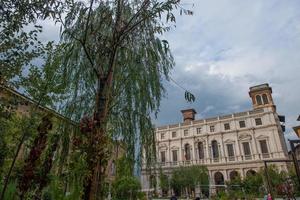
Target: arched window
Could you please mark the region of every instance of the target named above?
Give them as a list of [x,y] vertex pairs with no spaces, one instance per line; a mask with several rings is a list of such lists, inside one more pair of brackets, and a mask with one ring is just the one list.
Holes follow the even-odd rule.
[[263,102],[264,104],[268,104],[269,102],[268,103],[268,98],[266,94],[263,94],[262,96]]
[[231,181],[237,178],[238,178],[238,172],[236,171],[231,171],[229,175]]
[[248,170],[246,173],[246,176],[252,176],[256,175],[256,171],[255,171],[251,169],[252,170]]
[[256,95],[256,102],[258,105],[262,105],[262,100],[260,95]]
[[222,173],[220,172],[216,172],[214,175],[215,184],[218,185],[224,185],[224,177]]
[[213,158],[219,158],[218,144],[216,140],[213,140],[212,143],[212,148]]
[[191,160],[190,147],[190,145],[189,144],[185,144],[184,148],[185,150],[185,159],[187,160]]
[[198,142],[198,153],[199,159],[204,159],[204,151],[203,142]]

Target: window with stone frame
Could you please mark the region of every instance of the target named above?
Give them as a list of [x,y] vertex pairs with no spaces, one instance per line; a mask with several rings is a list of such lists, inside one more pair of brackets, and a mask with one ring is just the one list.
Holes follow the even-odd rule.
[[228,144],[226,145],[227,147],[227,151],[229,159],[229,160],[233,158],[234,158],[235,154],[234,156],[234,148],[233,144]]
[[262,125],[262,119],[260,118],[255,118],[255,122],[256,126]]
[[210,132],[215,132],[215,126],[213,125],[211,126],[210,127]]
[[201,127],[199,127],[197,128],[196,129],[197,134],[201,134]]
[[219,151],[218,144],[216,140],[213,140],[211,145],[213,157],[215,159],[219,158]]
[[230,124],[229,123],[225,123],[224,126],[225,131],[226,130],[230,130]]
[[265,140],[260,140],[259,143],[260,143],[261,153],[264,154],[268,154],[269,153],[267,145],[267,141]]
[[161,139],[165,139],[165,133],[161,133]]
[[166,152],[165,151],[161,151],[161,162],[164,163],[166,162]]
[[204,159],[204,147],[203,142],[198,142],[198,155],[199,159]]
[[244,120],[243,121],[239,121],[239,124],[240,128],[245,128],[246,126],[246,124]]
[[188,129],[185,129],[184,132],[184,136],[188,136]]
[[172,138],[173,138],[177,137],[177,133],[178,132],[174,131],[172,133]]
[[191,160],[191,154],[190,145],[189,144],[185,144],[184,146],[185,154],[185,160],[187,160],[187,161]]
[[178,160],[178,150],[172,150],[172,158],[173,162],[177,162]]
[[245,157],[246,156],[251,156],[251,153],[250,146],[249,142],[243,142],[242,144]]

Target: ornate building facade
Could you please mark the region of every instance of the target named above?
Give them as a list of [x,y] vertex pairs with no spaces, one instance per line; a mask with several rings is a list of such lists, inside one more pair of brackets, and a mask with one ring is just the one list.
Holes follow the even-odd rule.
[[[248,111],[210,118],[197,120],[195,117],[196,111],[193,109],[182,110],[183,122],[156,128],[155,134],[156,138],[157,164],[156,169],[162,169],[164,173],[170,177],[172,173],[172,170],[180,166],[201,165],[207,166],[209,173],[211,185],[224,185],[224,182],[231,179],[239,174],[242,178],[249,174],[256,173],[260,168],[264,166],[263,160],[272,159],[287,159],[287,149],[283,133],[272,97],[272,88],[267,84],[262,84],[250,88],[249,94],[252,101],[253,109]],[[154,177],[158,182],[158,172],[150,176],[146,168],[142,168],[141,175],[142,186],[144,191],[150,191],[154,189],[150,182]],[[279,169],[283,170],[286,169],[286,164],[278,164]],[[157,191],[160,191],[159,184],[155,184]]]

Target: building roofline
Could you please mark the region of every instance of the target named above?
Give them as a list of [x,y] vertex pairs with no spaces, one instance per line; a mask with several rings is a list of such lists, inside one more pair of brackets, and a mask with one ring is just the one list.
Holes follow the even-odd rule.
[[195,115],[196,114],[198,113],[194,110],[196,109],[191,108],[189,109],[184,109],[180,111],[183,113],[188,111],[192,111]]
[[0,88],[1,88],[15,95],[32,104],[37,105],[41,109],[45,111],[50,113],[59,118],[67,121],[73,124],[73,125],[77,125],[78,123],[74,121],[59,113],[53,109],[46,107],[47,106],[38,105],[39,103],[36,100],[32,99],[25,95],[8,86],[3,84],[4,83],[0,83]]
[[[213,123],[214,121],[230,119],[231,118],[238,117],[242,117],[251,115],[255,114],[264,113],[265,111],[265,109],[263,108],[257,108],[259,109],[250,110],[234,113],[222,115],[214,116],[216,117],[211,117],[200,119],[196,119],[191,122],[188,122],[190,124],[196,124],[205,122],[208,123]],[[184,123],[169,124],[165,125],[157,126],[154,128],[157,129],[162,130],[167,128],[171,126],[178,127],[180,126],[178,125],[187,125],[187,122],[183,122]]]
[[263,83],[265,84],[261,84],[253,86],[249,88],[249,94],[251,93],[260,91],[265,90],[270,90],[272,94],[272,89],[269,85],[268,83]]

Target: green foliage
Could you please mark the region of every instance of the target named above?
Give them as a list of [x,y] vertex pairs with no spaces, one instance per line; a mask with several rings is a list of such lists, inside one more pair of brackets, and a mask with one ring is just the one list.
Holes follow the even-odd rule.
[[141,186],[139,181],[136,176],[135,178],[133,175],[133,169],[134,163],[129,160],[124,156],[120,158],[119,158],[116,163],[116,179],[113,181],[112,186],[112,193],[113,199],[118,200],[128,200],[126,199],[134,200],[141,196],[140,192]]
[[180,192],[184,189],[189,189],[193,188],[197,185],[208,185],[209,181],[209,177],[207,168],[203,166],[192,166],[188,167],[181,167],[177,169],[174,170],[172,174],[171,183],[172,188],[177,191]]
[[288,172],[288,177],[290,177],[291,181],[291,182],[294,186],[294,192],[295,196],[300,196],[299,186],[299,182],[295,169],[295,168],[293,165],[289,167]]
[[141,188],[141,186],[139,180],[135,177],[132,176],[128,177],[129,176],[125,176],[117,179],[113,184],[113,199],[118,200],[135,200],[137,199],[139,195],[139,191]]
[[[4,196],[4,199],[2,200],[12,200],[17,199],[17,183],[13,182],[9,183],[9,184],[7,188],[7,191]],[[0,181],[0,191],[2,191],[3,187],[2,183]]]
[[116,161],[116,175],[117,177],[128,176],[132,176],[133,174],[134,163],[133,161],[129,159],[124,155],[125,156],[123,156]]
[[[175,17],[171,11],[179,5],[179,0],[169,0],[162,2],[158,0],[150,1],[95,1],[91,0],[88,4],[81,1],[11,1],[3,0],[1,5],[0,28],[0,82],[4,79],[25,91],[24,93],[37,102],[37,106],[32,110],[36,111],[39,105],[49,106],[55,109],[59,109],[66,116],[78,122],[85,113],[96,113],[105,105],[107,109],[104,113],[105,118],[101,124],[105,135],[114,138],[121,138],[126,145],[129,162],[134,162],[137,142],[144,146],[147,164],[155,159],[154,133],[152,125],[151,114],[159,111],[160,101],[164,92],[162,82],[163,78],[169,80],[169,75],[174,63],[167,41],[159,39],[158,35],[170,30],[169,24],[175,22]],[[70,150],[70,143],[73,138],[64,131],[59,136],[59,147],[55,155],[58,155],[53,164],[56,168],[55,172],[51,171],[49,191],[44,193],[45,198],[65,199],[65,184],[69,184],[71,196],[79,197],[82,192],[81,184],[86,175],[91,175],[87,170],[87,156],[97,160],[98,152],[92,149],[93,145],[85,145],[91,148],[87,150],[82,149]],[[0,128],[5,127],[4,136],[0,135],[0,167],[6,172],[16,154],[18,144],[26,149],[31,147],[37,133],[36,129],[42,114],[33,112],[27,116],[12,116],[10,120],[0,118]],[[37,39],[42,27],[37,25],[37,20],[50,17],[62,24],[62,35],[60,44],[56,47],[51,43],[43,44]],[[137,189],[137,182],[131,177],[133,166],[121,170],[127,177],[119,177],[120,184],[129,181],[132,188]],[[53,152],[45,151],[38,162],[39,168],[44,161]],[[194,101],[193,95],[186,91],[185,97],[188,101]],[[43,64],[37,68],[33,63],[42,58]],[[46,174],[50,169],[42,171],[40,167],[40,174]],[[15,175],[12,179],[16,178],[18,170],[14,170]],[[166,16],[166,22],[160,16]],[[95,101],[104,100],[104,104]],[[99,145],[108,148],[104,143]],[[58,179],[52,178],[58,174]],[[137,157],[141,159],[141,152]],[[33,194],[31,190],[29,197]],[[32,190],[37,186],[33,185]],[[24,31],[26,26],[28,31]]]
[[[4,79],[11,82],[10,83],[18,81],[18,78],[23,76],[22,72],[27,68],[33,67],[33,61],[40,57],[44,52],[44,45],[39,40],[38,36],[42,31],[42,27],[37,24],[37,19],[44,19],[50,16],[50,12],[54,14],[54,10],[58,11],[59,2],[55,1],[35,1],[33,2],[25,0],[14,1],[6,0],[2,0],[0,10],[1,13],[0,18],[0,59],[0,79]],[[14,85],[18,87],[18,84]]]
[[[228,193],[233,199],[236,198],[236,199],[241,198],[245,196],[250,199],[254,199],[254,197],[262,197],[266,194],[267,188],[267,182],[266,173],[264,169],[261,169],[261,170],[253,175],[249,174],[243,179],[240,178],[240,176],[237,177],[233,180],[226,182],[226,184],[228,187]],[[277,165],[269,165],[268,168],[267,172],[269,177],[272,194],[274,196],[278,196],[282,195],[279,190],[281,185],[285,183],[287,179],[288,175],[287,173],[283,171],[279,171],[279,169],[275,166]],[[293,174],[290,170],[289,172],[289,176],[293,179]]]
[[240,199],[244,197],[245,197],[245,192],[243,186],[243,179],[242,181],[241,177],[239,173],[234,179],[226,182],[228,195],[233,199]]
[[163,173],[162,169],[160,169],[159,180],[159,186],[162,190],[164,194],[168,191],[169,187],[169,180],[168,176]]

